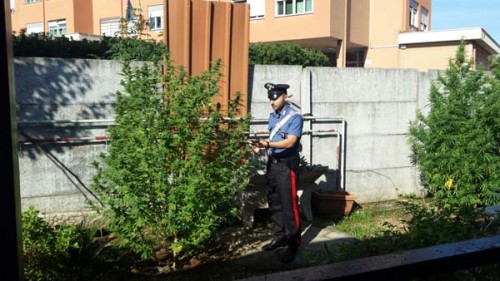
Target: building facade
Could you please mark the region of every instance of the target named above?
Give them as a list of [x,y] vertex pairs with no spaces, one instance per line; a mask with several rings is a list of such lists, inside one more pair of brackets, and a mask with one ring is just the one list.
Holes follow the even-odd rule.
[[[454,56],[461,39],[465,39],[468,57],[474,60],[476,64],[483,63],[488,69],[489,63],[488,56],[500,54],[500,45],[482,29],[464,29],[444,31],[431,31],[432,0],[236,0],[232,2],[244,2],[250,4],[250,43],[277,43],[294,42],[306,47],[320,49],[330,58],[330,65],[340,67],[395,68],[415,68],[423,71],[431,69],[446,69],[449,59]],[[166,0],[11,0],[12,27],[15,32],[38,33],[71,37],[77,40],[82,38],[99,39],[103,36],[118,36],[124,28],[133,32],[133,22],[143,20],[147,25],[140,36],[161,41],[165,24],[163,7]],[[123,26],[123,19],[128,19],[128,25]]]
[[397,67],[397,37],[400,32],[421,31],[430,31],[431,0],[386,0],[382,1],[364,0],[333,0],[329,1],[309,0],[285,0],[281,1],[247,0],[251,7],[251,17],[250,42],[297,42],[304,46],[322,49],[329,55],[332,65],[340,67]]
[[162,35],[164,24],[163,0],[48,0],[11,0],[12,30],[17,33],[23,32],[27,34],[40,33],[56,36],[64,36],[76,39],[99,39],[103,36],[111,37],[120,35],[124,28],[130,32],[134,33],[135,23],[143,19],[146,23],[143,36],[156,40],[163,40]]
[[446,69],[450,58],[454,57],[461,39],[465,40],[468,58],[472,58],[477,65],[482,64],[488,67],[490,63],[487,57],[500,53],[500,46],[483,29],[479,28],[439,31],[431,31],[432,0],[333,0],[329,1],[311,0],[278,0],[274,1],[258,0],[246,0],[251,6],[250,42],[295,42],[307,47],[322,49],[330,58],[331,65],[339,67],[394,68],[414,68],[424,71],[431,69]]

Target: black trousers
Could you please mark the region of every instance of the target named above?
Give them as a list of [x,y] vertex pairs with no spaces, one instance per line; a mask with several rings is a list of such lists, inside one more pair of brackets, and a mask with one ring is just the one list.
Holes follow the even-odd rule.
[[290,246],[300,246],[301,234],[300,217],[297,192],[299,175],[299,168],[300,158],[297,156],[285,159],[274,159],[270,158],[267,164],[266,180],[269,209],[272,213],[272,217],[274,224],[274,238],[279,239],[286,238]]

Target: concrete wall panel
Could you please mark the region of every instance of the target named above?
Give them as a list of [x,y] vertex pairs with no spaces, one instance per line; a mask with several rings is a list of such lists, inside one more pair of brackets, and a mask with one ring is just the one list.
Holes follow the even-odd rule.
[[372,168],[387,168],[410,167],[411,165],[409,159],[411,152],[408,144],[406,135],[367,135],[365,136],[348,136],[347,149],[347,155],[346,166],[348,170],[364,170]]
[[404,134],[408,132],[408,127],[409,121],[414,119],[415,115],[416,105],[414,102],[386,102],[376,103],[313,103],[314,115],[317,116],[316,112],[320,112],[324,116],[343,116],[349,124],[349,136],[365,135],[398,134]]
[[121,89],[120,80],[121,65],[118,61],[99,60],[40,58],[16,58],[15,63],[16,87],[16,98],[18,102],[18,121],[37,120],[98,119],[112,118],[113,111],[110,110],[115,101],[117,91]]
[[[437,72],[424,73],[413,70],[389,69],[370,69],[304,68],[297,66],[253,65],[249,68],[249,97],[248,108],[253,118],[265,120],[262,124],[252,126],[252,132],[266,131],[270,109],[266,90],[263,85],[267,82],[290,84],[290,101],[300,106],[303,113],[311,113],[316,117],[328,118],[343,117],[347,122],[346,147],[346,190],[355,193],[358,203],[394,199],[401,194],[415,193],[420,191],[416,169],[410,164],[409,157],[411,153],[407,140],[408,122],[415,119],[417,109],[427,109],[430,82],[437,77]],[[18,122],[44,120],[93,119],[108,120],[113,118],[113,106],[116,96],[116,91],[121,90],[121,66],[118,62],[101,60],[71,60],[32,58],[16,58],[15,64],[18,116]],[[23,208],[34,203],[42,212],[62,212],[85,208],[85,187],[89,187],[94,171],[90,163],[106,150],[106,141],[77,144],[60,143],[44,143],[37,147],[32,144],[20,144],[19,149],[22,204]],[[303,155],[310,164],[328,165],[329,171],[316,182],[314,189],[338,189],[339,165],[338,154],[339,146],[337,133],[326,137],[302,136]],[[27,132],[30,136],[43,138],[70,137],[90,138],[105,135],[107,126],[73,127],[33,127],[19,126],[20,133]],[[307,120],[304,130],[342,129],[338,124],[324,124],[311,126]],[[19,140],[27,140],[21,135]]]
[[311,93],[316,103],[331,102],[368,102],[401,101],[410,101],[414,102],[416,98],[416,90],[415,86],[417,82],[418,72],[414,70],[404,69],[392,69],[340,68],[315,67],[313,68],[308,68],[311,72],[312,82]]
[[383,169],[377,169],[350,171],[347,173],[346,180],[346,184],[348,187],[348,191],[356,195],[356,202],[360,203],[367,202],[375,202],[388,200],[392,200],[401,195],[408,194],[417,194],[420,190],[415,184],[415,170],[409,167],[401,167],[403,168]]
[[249,111],[254,118],[268,118],[271,109],[267,95],[267,91],[264,87],[264,84],[268,82],[280,84],[289,84],[288,94],[293,96],[289,100],[300,105],[302,68],[301,66],[289,66],[267,65],[255,65],[250,68],[249,73]]

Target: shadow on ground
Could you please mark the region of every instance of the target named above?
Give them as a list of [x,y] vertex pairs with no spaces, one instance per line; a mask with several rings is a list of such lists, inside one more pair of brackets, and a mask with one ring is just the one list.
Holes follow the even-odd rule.
[[279,261],[286,248],[282,248],[269,252],[262,251],[261,247],[271,240],[271,223],[270,214],[264,210],[260,210],[260,214],[256,214],[254,228],[246,229],[242,227],[236,227],[223,236],[221,243],[226,248],[223,255],[212,254],[209,262],[202,262],[197,259],[190,260],[192,265],[183,270],[171,273],[160,273],[164,270],[160,267],[151,270],[152,274],[144,275],[129,276],[122,280],[177,281],[216,280],[220,281],[241,279],[316,265],[326,263],[330,260],[332,254],[329,250],[329,245],[333,243],[350,242],[355,240],[348,235],[335,230],[333,218],[317,217],[311,222],[303,221],[302,226],[303,233],[302,244],[295,260],[289,264],[284,264]]

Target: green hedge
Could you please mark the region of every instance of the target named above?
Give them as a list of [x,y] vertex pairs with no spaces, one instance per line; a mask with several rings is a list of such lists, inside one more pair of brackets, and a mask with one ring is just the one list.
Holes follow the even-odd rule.
[[249,55],[249,60],[250,64],[286,65],[318,66],[327,66],[329,61],[328,57],[319,50],[304,48],[297,44],[291,43],[256,43],[250,44]]
[[70,58],[95,59],[119,59],[120,54],[122,49],[127,49],[127,54],[130,59],[148,61],[160,61],[166,48],[164,44],[149,40],[141,40],[130,38],[105,37],[101,40],[97,41],[84,40],[78,41],[63,37],[55,37],[36,34],[25,35],[25,33],[18,36],[13,35],[13,48],[15,57],[47,57]]
[[[23,33],[18,36],[13,35],[14,56],[19,57],[48,57],[71,58],[96,59],[119,59],[120,54],[128,56],[126,59],[149,61],[160,61],[166,48],[163,42],[157,42],[153,40],[146,40],[130,38],[106,37],[99,41],[93,41],[85,40],[77,41],[63,37],[55,37],[36,34],[27,35]],[[289,43],[255,43],[249,45],[249,60],[250,64],[292,65],[313,66],[328,66],[328,57],[320,51],[301,47],[297,44]]]

